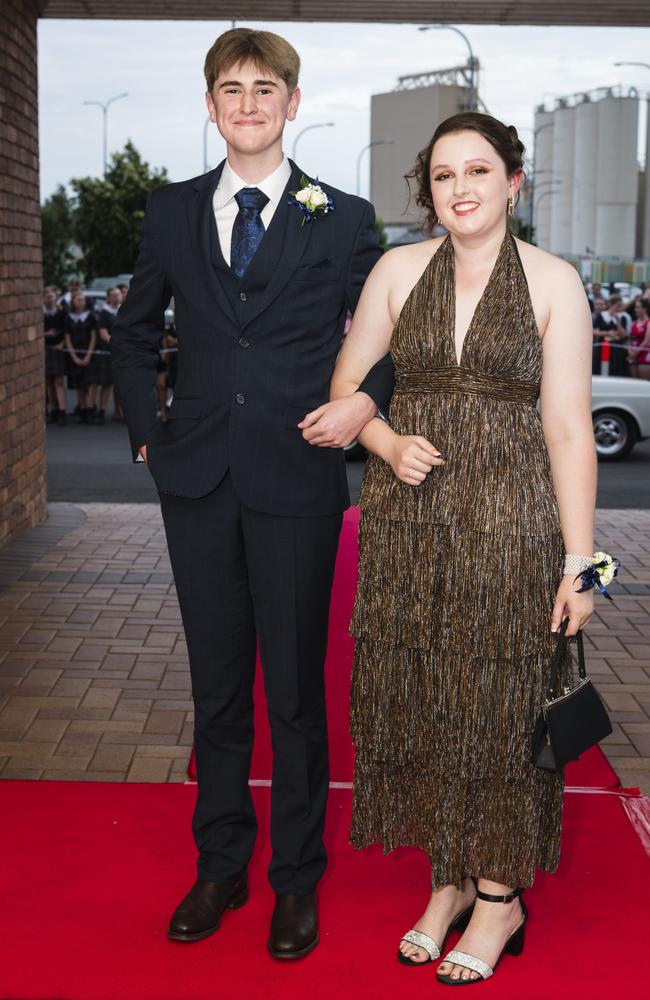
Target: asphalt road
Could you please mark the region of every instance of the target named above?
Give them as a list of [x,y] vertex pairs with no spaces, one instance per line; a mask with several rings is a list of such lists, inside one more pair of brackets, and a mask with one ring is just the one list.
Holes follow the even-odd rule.
[[[48,497],[52,501],[136,503],[157,502],[158,498],[153,482],[145,465],[132,463],[126,428],[123,423],[108,423],[104,426],[83,426],[72,421],[65,427],[47,426]],[[637,445],[627,459],[614,463],[600,463],[597,505],[602,508],[650,508],[650,439]],[[357,502],[364,462],[348,462],[348,475],[353,503]]]

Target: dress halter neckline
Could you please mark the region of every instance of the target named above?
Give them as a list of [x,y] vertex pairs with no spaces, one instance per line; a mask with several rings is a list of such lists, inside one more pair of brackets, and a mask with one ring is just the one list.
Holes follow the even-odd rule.
[[500,268],[503,259],[513,242],[512,234],[506,230],[489,276],[475,307],[462,340],[460,354],[457,350],[455,333],[456,305],[457,298],[455,283],[456,270],[455,253],[451,234],[447,235],[434,257],[445,247],[446,254],[442,264],[450,269],[451,293],[449,297],[449,312],[446,325],[451,338],[451,344],[452,356],[458,367],[462,367],[467,342],[480,318],[484,304],[492,285],[500,272]]

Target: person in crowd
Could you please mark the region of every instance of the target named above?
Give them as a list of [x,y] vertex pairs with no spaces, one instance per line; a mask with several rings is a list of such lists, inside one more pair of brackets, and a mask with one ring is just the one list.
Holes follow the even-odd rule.
[[623,312],[627,314],[630,318],[630,322],[628,328],[628,333],[632,322],[635,315],[635,305],[637,300],[643,296],[640,293],[633,296],[628,301],[624,301],[623,306]]
[[614,310],[614,314],[618,320],[619,324],[623,329],[627,340],[629,338],[632,322],[632,313],[628,311],[622,297],[617,293],[613,298],[612,306]]
[[601,370],[601,346],[604,334],[599,328],[601,322],[601,318],[607,307],[606,301],[601,295],[593,299],[592,312],[592,374],[599,375]]
[[68,288],[66,292],[59,297],[58,304],[66,311],[70,311],[73,296],[79,291],[81,291],[81,282],[77,279],[71,279],[68,283]]
[[[113,384],[113,374],[110,347],[111,329],[116,317],[122,301],[122,294],[117,286],[107,289],[106,300],[100,311],[98,322],[99,333],[95,355],[96,375],[100,393],[99,410],[95,419],[96,423],[103,425],[106,419],[105,415],[109,405]],[[91,398],[90,403],[92,408],[95,404],[95,400]]]
[[66,413],[65,390],[66,357],[64,349],[64,312],[57,302],[56,290],[51,286],[44,290],[43,316],[44,326],[46,390],[46,401],[50,408],[47,417],[50,422],[65,425],[67,421]]
[[72,297],[70,307],[65,317],[64,327],[67,356],[68,388],[77,390],[78,401],[77,412],[80,421],[87,424],[92,422],[92,408],[90,400],[96,389],[97,378],[94,363],[93,355],[97,342],[98,323],[95,314],[87,308],[85,294],[79,289]]
[[650,300],[639,295],[635,303],[635,318],[631,328],[630,341],[627,357],[630,375],[637,378],[650,379]]
[[[601,300],[596,300],[593,317],[594,346],[599,348],[602,343],[608,342],[611,346],[611,352],[609,364],[609,375],[624,376],[628,374],[625,348],[628,338],[628,331],[626,327],[626,321],[630,318],[623,319],[623,305],[621,296],[612,294],[607,301],[604,308],[600,308]],[[598,369],[593,374],[601,374],[601,350],[594,350],[593,366]]]
[[[362,486],[359,579],[352,629],[356,638],[351,715],[356,754],[351,839],[358,849],[380,842],[386,852],[405,844],[419,847],[430,856],[432,893],[425,912],[399,945],[398,960],[413,967],[439,958],[450,926],[465,928],[460,942],[437,970],[441,983],[461,986],[491,976],[503,952],[521,953],[527,916],[521,890],[533,883],[536,868],[554,872],[559,860],[563,777],[533,766],[531,748],[536,719],[547,690],[556,631],[566,617],[571,636],[586,624],[592,612],[592,592],[576,593],[574,566],[592,562],[596,463],[590,404],[591,319],[580,278],[572,265],[514,237],[507,226],[523,177],[523,147],[515,129],[487,115],[465,111],[441,123],[412,170],[431,233],[439,220],[449,235],[390,250],[371,272],[335,369],[331,394],[336,400],[356,390],[370,366],[390,350],[397,375],[388,422],[373,418],[359,436],[371,455]],[[564,670],[570,672],[570,656],[563,644]]]
[[[124,417],[120,400],[118,387],[115,384],[113,388],[114,410],[111,420],[117,422],[124,422]],[[129,285],[125,283],[118,283],[116,287],[119,291],[121,295],[121,304],[124,304],[129,288]]]
[[163,424],[167,422],[167,360],[165,346],[166,337],[163,334],[159,339],[159,354],[156,369],[155,390],[158,401],[158,421]]
[[603,298],[602,288],[600,282],[592,282],[591,287],[591,291],[586,292],[592,314],[595,310],[596,300]]
[[163,341],[164,353],[167,369],[167,388],[173,393],[175,388],[178,368],[178,340],[176,333],[175,326],[172,324],[165,334]]

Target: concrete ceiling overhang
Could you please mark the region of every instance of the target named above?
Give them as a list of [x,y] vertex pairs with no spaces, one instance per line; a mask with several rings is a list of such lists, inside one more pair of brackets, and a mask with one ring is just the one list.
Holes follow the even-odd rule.
[[164,0],[37,0],[39,16],[47,18],[187,20],[287,21],[448,23],[522,25],[627,26],[650,26],[650,0],[549,0],[461,0],[438,2],[434,0],[256,0]]

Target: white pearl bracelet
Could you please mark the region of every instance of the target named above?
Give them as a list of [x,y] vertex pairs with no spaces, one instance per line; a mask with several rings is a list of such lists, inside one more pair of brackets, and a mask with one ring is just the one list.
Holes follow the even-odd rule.
[[575,578],[595,562],[593,556],[583,556],[568,554],[565,555],[563,575],[573,575]]

